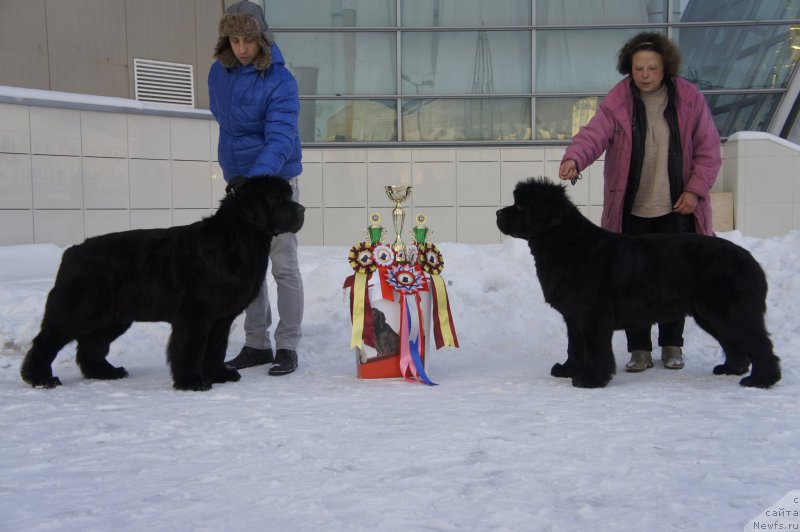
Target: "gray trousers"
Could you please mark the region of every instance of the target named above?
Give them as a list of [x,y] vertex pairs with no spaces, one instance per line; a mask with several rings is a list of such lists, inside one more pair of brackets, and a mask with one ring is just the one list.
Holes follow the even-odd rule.
[[[284,233],[273,237],[270,252],[271,271],[277,286],[277,308],[279,320],[274,335],[276,349],[296,350],[302,335],[301,327],[304,307],[304,298],[302,278],[300,273],[297,255],[298,240],[295,233]],[[271,348],[269,330],[272,323],[272,314],[269,301],[267,280],[265,279],[257,296],[245,310],[244,328],[245,332],[245,345],[258,349]],[[299,201],[299,191],[296,178],[289,181],[292,186],[294,200]]]

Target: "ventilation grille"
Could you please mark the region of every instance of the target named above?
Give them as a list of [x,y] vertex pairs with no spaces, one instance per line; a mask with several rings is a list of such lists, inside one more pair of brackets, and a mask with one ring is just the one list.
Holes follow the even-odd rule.
[[164,103],[179,105],[194,108],[195,102],[193,79],[193,65],[157,61],[145,59],[134,58],[135,92],[135,99],[141,101]]

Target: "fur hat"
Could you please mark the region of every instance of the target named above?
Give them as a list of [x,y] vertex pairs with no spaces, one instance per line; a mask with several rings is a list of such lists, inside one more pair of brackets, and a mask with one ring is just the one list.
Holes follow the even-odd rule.
[[230,6],[219,22],[219,38],[215,47],[214,56],[226,69],[241,65],[230,46],[229,36],[259,37],[258,43],[261,50],[252,63],[256,69],[263,72],[271,65],[272,59],[271,55],[272,35],[268,28],[262,8],[258,5],[247,0],[243,0]]

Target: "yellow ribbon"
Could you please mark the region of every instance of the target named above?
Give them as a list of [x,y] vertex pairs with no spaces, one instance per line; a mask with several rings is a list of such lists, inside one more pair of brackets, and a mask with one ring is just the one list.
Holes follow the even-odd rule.
[[455,341],[452,334],[452,328],[450,322],[450,318],[448,310],[448,301],[446,289],[444,282],[441,276],[437,274],[432,274],[431,277],[437,297],[437,307],[436,311],[438,315],[443,344],[445,346],[455,346]]
[[352,319],[353,323],[351,339],[351,347],[361,347],[363,342],[363,335],[365,308],[365,295],[367,283],[367,274],[363,272],[357,272],[354,274],[353,297],[353,312]]

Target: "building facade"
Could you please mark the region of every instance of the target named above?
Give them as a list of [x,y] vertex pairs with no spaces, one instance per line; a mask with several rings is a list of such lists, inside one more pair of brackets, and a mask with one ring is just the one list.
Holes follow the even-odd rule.
[[[682,75],[695,82],[705,95],[723,139],[742,131],[765,132],[794,141],[799,82],[795,73],[800,50],[800,0],[455,0],[269,0],[264,11],[299,86],[301,99],[300,130],[305,152],[300,199],[307,205],[309,218],[300,240],[307,244],[347,244],[359,236],[371,211],[388,212],[391,205],[381,187],[393,183],[414,185],[410,209],[425,211],[439,241],[498,242],[501,237],[494,227],[494,209],[509,201],[514,183],[527,176],[553,175],[569,138],[592,117],[607,90],[619,80],[615,54],[624,41],[642,30],[664,32],[677,42],[683,55]],[[223,188],[216,160],[216,126],[208,111],[206,82],[219,19],[229,0],[0,0],[0,191],[0,218],[23,230],[2,230],[0,243],[49,242],[67,244],[104,231],[185,223],[211,213]],[[570,192],[589,218],[597,221],[602,205],[602,177],[596,164]],[[715,191],[724,191],[727,176],[724,169]],[[788,227],[799,227],[794,212]]]

